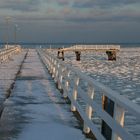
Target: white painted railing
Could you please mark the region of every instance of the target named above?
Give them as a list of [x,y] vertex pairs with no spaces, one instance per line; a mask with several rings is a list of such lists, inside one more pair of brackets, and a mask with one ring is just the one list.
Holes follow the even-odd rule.
[[18,46],[14,47],[4,48],[0,49],[0,62],[6,61],[8,59],[14,54],[21,51],[21,50],[20,46]]
[[[124,123],[125,113],[126,111],[135,116],[137,121],[140,121],[140,106],[137,105],[133,103],[129,100],[120,95],[115,91],[114,91],[109,88],[85,75],[85,74],[63,62],[63,61],[59,60],[51,54],[51,52],[43,50],[38,51],[44,63],[47,67],[52,76],[57,84],[59,89],[63,90],[63,95],[65,98],[69,98],[71,102],[71,110],[74,111],[78,111],[84,122],[83,131],[88,134],[91,130],[97,140],[105,140],[106,138],[102,135],[101,130],[97,128],[92,119],[93,118],[95,113],[99,116],[100,120],[102,120],[110,127],[112,131],[112,135],[111,140],[136,140],[136,138],[124,128]],[[114,102],[114,114],[112,118],[103,108],[101,104],[100,106],[94,99],[98,94],[98,91],[96,94],[96,88],[100,89],[103,94],[103,97],[107,97],[108,98],[112,101]],[[80,84],[81,80],[85,83],[84,88],[87,89],[85,93]],[[86,105],[85,109],[80,105],[79,100],[79,99],[83,101]],[[100,99],[102,103],[103,98],[101,96]]]
[[61,50],[66,51],[70,51],[74,50],[72,51],[77,50],[83,51],[88,50],[86,51],[90,50],[89,51],[93,50],[94,51],[98,50],[101,51],[99,50],[103,51],[112,49],[115,50],[120,51],[120,45],[76,45],[66,48],[61,49]]

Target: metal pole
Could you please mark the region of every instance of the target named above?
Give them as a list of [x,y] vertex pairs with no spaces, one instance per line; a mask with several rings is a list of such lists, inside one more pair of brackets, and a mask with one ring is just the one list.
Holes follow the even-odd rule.
[[6,17],[5,20],[6,20],[7,30],[7,35],[6,44],[6,48],[8,48],[9,35],[9,23],[10,17]]
[[17,44],[17,29],[18,25],[16,23],[15,25],[15,47]]

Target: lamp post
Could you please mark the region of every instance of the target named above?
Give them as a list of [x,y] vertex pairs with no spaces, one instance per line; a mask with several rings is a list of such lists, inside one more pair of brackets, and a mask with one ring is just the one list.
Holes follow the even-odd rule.
[[6,22],[7,30],[6,43],[6,48],[8,48],[9,36],[9,21],[11,18],[7,16],[8,17],[5,17]]
[[17,44],[17,31],[18,25],[16,23],[14,28],[15,30],[15,47]]

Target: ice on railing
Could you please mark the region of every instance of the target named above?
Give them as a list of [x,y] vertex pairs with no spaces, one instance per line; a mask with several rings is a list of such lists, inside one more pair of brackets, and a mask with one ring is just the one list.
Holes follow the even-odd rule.
[[120,50],[120,45],[76,45],[66,48],[61,49],[65,51],[70,50],[108,50],[112,49],[116,50]]
[[98,49],[116,49],[120,50],[120,45],[76,45],[69,48],[83,49],[89,49],[93,48]]
[[2,62],[6,60],[15,53],[17,53],[21,52],[21,46],[19,45],[5,45],[4,48],[0,49],[0,62]]

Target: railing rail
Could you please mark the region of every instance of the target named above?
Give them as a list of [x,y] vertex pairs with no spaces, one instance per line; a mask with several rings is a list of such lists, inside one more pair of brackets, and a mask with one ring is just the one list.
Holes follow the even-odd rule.
[[[69,98],[71,102],[71,110],[74,111],[78,111],[82,118],[84,122],[84,127],[83,129],[85,133],[89,133],[91,129],[97,140],[105,140],[105,138],[100,131],[93,122],[92,120],[93,112],[96,112],[97,114],[100,118],[102,120],[111,128],[112,132],[111,140],[136,140],[136,138],[131,134],[126,131],[123,126],[124,126],[124,122],[125,112],[128,111],[128,112],[136,117],[136,119],[140,121],[140,107],[129,100],[120,95],[119,94],[118,92],[114,91],[109,88],[85,75],[81,72],[75,68],[72,67],[54,57],[51,53],[51,52],[43,50],[38,50],[39,54],[42,58],[48,69],[54,79],[58,84],[58,88],[62,90],[63,90],[63,96]],[[99,88],[102,91],[103,95],[110,99],[110,100],[114,102],[114,113],[113,117],[108,114],[99,104],[94,101],[94,97],[97,93],[94,91],[95,87]],[[86,95],[85,93],[82,89],[79,84],[81,80],[84,80],[86,84],[87,90],[88,88]],[[79,104],[77,99],[79,96],[83,100],[86,105],[86,109],[84,111],[83,109],[80,104]]]
[[0,62],[3,62],[10,58],[12,55],[18,52],[20,52],[21,49],[20,46],[16,46],[14,47],[4,48],[0,49]]
[[120,45],[74,45],[74,46],[66,48],[62,48],[61,51],[102,51],[113,50],[120,51]]

